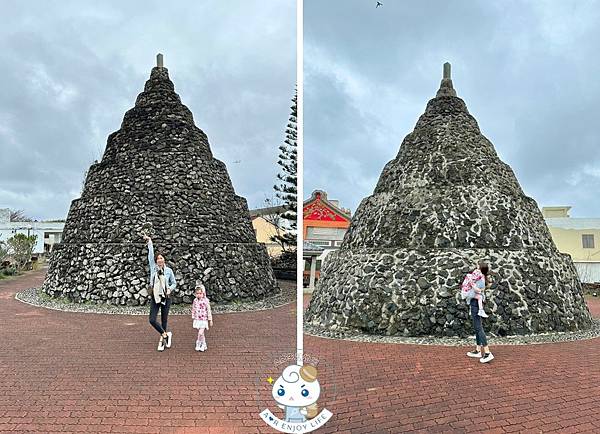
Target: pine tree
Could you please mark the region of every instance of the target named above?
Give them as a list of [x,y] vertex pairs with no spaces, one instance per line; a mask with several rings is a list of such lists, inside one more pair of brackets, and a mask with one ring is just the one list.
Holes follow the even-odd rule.
[[297,91],[292,99],[291,112],[289,120],[286,128],[284,144],[279,147],[280,153],[278,163],[281,167],[281,171],[277,176],[278,184],[274,185],[275,195],[278,200],[283,204],[284,211],[280,214],[281,219],[285,222],[286,233],[276,235],[271,239],[281,244],[284,250],[294,250],[296,245],[297,215],[297,110]]

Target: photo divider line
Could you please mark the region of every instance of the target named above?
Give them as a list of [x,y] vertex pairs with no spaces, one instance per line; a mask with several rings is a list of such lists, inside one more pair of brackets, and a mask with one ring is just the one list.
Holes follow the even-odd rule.
[[297,36],[296,53],[297,81],[297,188],[297,304],[296,309],[297,323],[296,356],[298,365],[303,365],[303,274],[304,270],[303,261],[303,227],[302,223],[303,217],[303,137],[303,29],[303,0],[296,0],[297,6],[297,15],[296,32]]

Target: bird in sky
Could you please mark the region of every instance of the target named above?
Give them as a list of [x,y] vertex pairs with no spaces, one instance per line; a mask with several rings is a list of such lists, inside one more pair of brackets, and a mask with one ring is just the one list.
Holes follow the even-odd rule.
[[380,7],[378,6],[383,6],[383,3],[379,1],[377,1],[376,8]]
[[238,164],[241,163],[241,160],[237,160],[233,161],[234,164]]

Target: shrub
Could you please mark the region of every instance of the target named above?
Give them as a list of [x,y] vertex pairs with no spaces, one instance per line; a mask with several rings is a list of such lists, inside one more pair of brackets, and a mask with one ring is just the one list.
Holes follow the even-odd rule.
[[11,254],[17,265],[17,269],[22,270],[31,260],[32,254],[38,237],[35,235],[28,236],[24,234],[15,234],[14,236],[8,239],[7,243]]

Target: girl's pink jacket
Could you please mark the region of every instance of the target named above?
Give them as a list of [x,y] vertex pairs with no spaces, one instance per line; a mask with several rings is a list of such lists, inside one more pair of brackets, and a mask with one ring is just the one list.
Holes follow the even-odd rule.
[[197,320],[212,321],[212,314],[209,301],[206,296],[202,299],[194,298],[192,309],[192,316],[193,320]]

